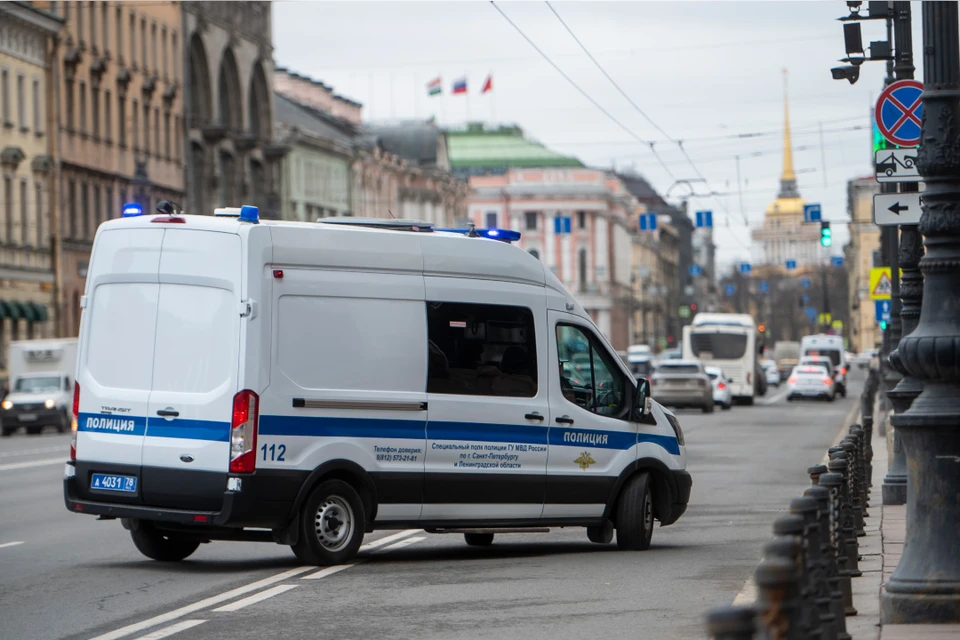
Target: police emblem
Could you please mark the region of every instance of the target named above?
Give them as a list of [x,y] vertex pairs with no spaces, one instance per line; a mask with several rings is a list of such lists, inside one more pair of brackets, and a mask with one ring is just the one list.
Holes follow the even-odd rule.
[[573,461],[579,465],[582,470],[587,470],[589,466],[597,462],[590,456],[589,452],[585,451],[584,450],[578,458]]

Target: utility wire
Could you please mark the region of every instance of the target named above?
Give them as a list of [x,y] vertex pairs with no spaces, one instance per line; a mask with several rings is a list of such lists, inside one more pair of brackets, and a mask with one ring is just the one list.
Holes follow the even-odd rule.
[[587,92],[583,89],[566,73],[520,29],[518,25],[511,20],[495,2],[491,0],[491,4],[500,14],[550,65],[580,93],[612,121],[637,141],[649,146],[651,151],[672,181],[676,181],[676,177],[657,152],[653,143],[642,138],[625,125],[605,108]]
[[[587,56],[614,87],[647,122],[662,135],[669,140],[677,144],[681,152],[693,169],[699,179],[705,182],[709,186],[709,182],[690,157],[683,145],[682,140],[674,139],[652,120],[634,100],[630,97],[610,75],[591,53],[554,8],[548,0],[545,3],[558,20]],[[730,216],[726,206],[720,199],[715,197],[715,201],[719,204],[725,215]],[[651,142],[651,151],[654,146]]]

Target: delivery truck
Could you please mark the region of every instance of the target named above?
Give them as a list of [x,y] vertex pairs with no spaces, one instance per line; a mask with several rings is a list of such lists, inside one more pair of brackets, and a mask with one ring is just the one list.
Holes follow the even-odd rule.
[[64,433],[72,429],[72,405],[75,375],[77,363],[77,339],[59,339],[16,341],[10,342],[8,353],[9,392],[0,405],[0,425],[4,437],[23,427],[28,434],[39,434],[44,427],[51,426]]

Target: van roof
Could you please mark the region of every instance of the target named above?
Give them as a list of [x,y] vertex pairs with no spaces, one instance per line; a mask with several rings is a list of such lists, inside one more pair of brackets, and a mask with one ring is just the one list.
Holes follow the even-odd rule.
[[575,305],[578,313],[586,315],[559,280],[536,258],[523,249],[501,241],[438,230],[427,233],[412,233],[399,224],[398,229],[344,224],[342,219],[334,223],[260,220],[259,224],[244,223],[235,217],[182,214],[183,223],[163,223],[164,215],[146,215],[110,220],[101,225],[97,233],[120,229],[153,228],[159,223],[166,228],[188,229],[245,235],[250,234],[269,233],[273,252],[272,263],[281,266],[325,266],[349,269],[421,272],[425,275],[453,275],[538,285],[556,290]]

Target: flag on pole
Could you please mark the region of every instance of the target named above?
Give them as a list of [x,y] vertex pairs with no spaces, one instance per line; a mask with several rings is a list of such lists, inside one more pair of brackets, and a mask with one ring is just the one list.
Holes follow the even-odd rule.
[[442,78],[438,77],[433,80],[427,84],[428,95],[432,96],[434,95],[438,95],[442,93],[442,84],[441,79]]
[[482,94],[492,91],[492,74],[489,74],[482,88],[481,93]]
[[452,94],[467,94],[467,80],[465,77],[454,81],[452,90]]

